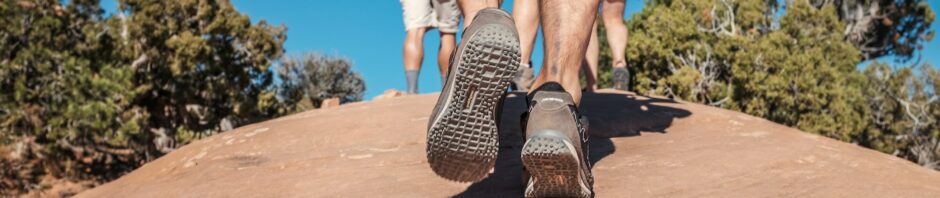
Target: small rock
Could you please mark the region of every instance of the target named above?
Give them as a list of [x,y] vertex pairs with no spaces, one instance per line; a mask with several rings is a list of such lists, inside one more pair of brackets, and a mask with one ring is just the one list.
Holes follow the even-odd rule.
[[394,89],[389,89],[384,92],[384,93],[373,98],[373,100],[379,100],[392,98],[401,96],[406,95],[402,92]]
[[335,107],[340,106],[340,100],[338,97],[334,97],[322,101],[321,104],[320,108],[324,108]]

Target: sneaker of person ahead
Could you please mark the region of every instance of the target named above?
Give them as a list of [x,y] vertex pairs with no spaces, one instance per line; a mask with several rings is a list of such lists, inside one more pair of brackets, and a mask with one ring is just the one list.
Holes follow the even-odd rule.
[[531,61],[527,64],[523,64],[519,66],[517,71],[513,79],[511,86],[514,90],[523,92],[527,92],[534,81],[534,70],[531,66]]
[[588,158],[588,150],[587,121],[586,117],[580,116],[572,97],[565,91],[560,84],[549,82],[536,89],[529,97],[529,112],[523,116],[524,129],[526,140],[521,153],[525,172],[523,175],[528,177],[526,182],[525,197],[592,197],[593,179]]
[[489,8],[480,11],[465,30],[451,60],[445,84],[430,118],[428,129],[427,150],[428,161],[433,171],[441,177],[458,182],[473,182],[481,180],[489,174],[495,165],[498,149],[498,123],[503,97],[519,65],[520,57],[520,45],[514,22],[509,14],[499,9]]
[[628,91],[628,88],[630,79],[630,75],[629,70],[628,70],[624,67],[614,67],[612,71],[612,76],[613,76],[612,80],[614,85],[613,86],[614,89],[625,91]]

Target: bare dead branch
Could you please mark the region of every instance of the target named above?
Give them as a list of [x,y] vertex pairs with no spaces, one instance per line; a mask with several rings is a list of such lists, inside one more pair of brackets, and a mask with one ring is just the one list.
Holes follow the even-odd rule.
[[706,28],[701,26],[701,24],[696,24],[697,31],[703,32],[731,36],[737,36],[738,34],[736,20],[736,14],[734,9],[732,0],[721,0],[720,2],[725,10],[724,15],[720,17],[717,12],[718,8],[718,5],[713,5],[709,13],[710,17],[709,16],[710,21],[708,21],[711,27]]

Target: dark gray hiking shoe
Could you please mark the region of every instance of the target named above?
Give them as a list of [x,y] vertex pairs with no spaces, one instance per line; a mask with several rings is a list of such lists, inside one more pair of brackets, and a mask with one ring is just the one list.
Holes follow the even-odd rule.
[[498,122],[502,101],[511,80],[519,65],[520,54],[518,36],[513,20],[509,14],[499,9],[490,8],[481,10],[465,30],[452,58],[445,85],[430,118],[427,141],[427,157],[433,171],[443,178],[460,182],[472,182],[483,180],[494,167],[498,148]]
[[525,197],[592,197],[593,182],[587,152],[587,119],[579,115],[572,98],[559,84],[551,82],[538,88],[530,97],[530,110],[524,117],[526,141],[522,149],[522,160],[525,170],[524,175],[528,174],[530,179],[526,182]]
[[626,68],[620,67],[614,67],[612,71],[612,75],[613,87],[615,89],[624,91],[628,91],[628,89],[630,78],[630,72]]
[[513,79],[512,86],[513,90],[524,92],[527,92],[530,87],[534,81],[534,69],[530,67],[531,62],[520,66],[515,74]]

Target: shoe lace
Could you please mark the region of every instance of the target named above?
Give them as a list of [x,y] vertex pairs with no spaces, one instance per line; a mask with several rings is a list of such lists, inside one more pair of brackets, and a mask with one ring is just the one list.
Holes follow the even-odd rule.
[[569,107],[573,115],[572,115],[576,121],[576,124],[581,141],[582,153],[583,158],[587,175],[588,182],[593,186],[594,180],[593,176],[590,171],[592,168],[590,161],[589,141],[589,137],[587,133],[589,129],[589,121],[586,116],[581,115],[577,107],[573,105],[569,105]]

